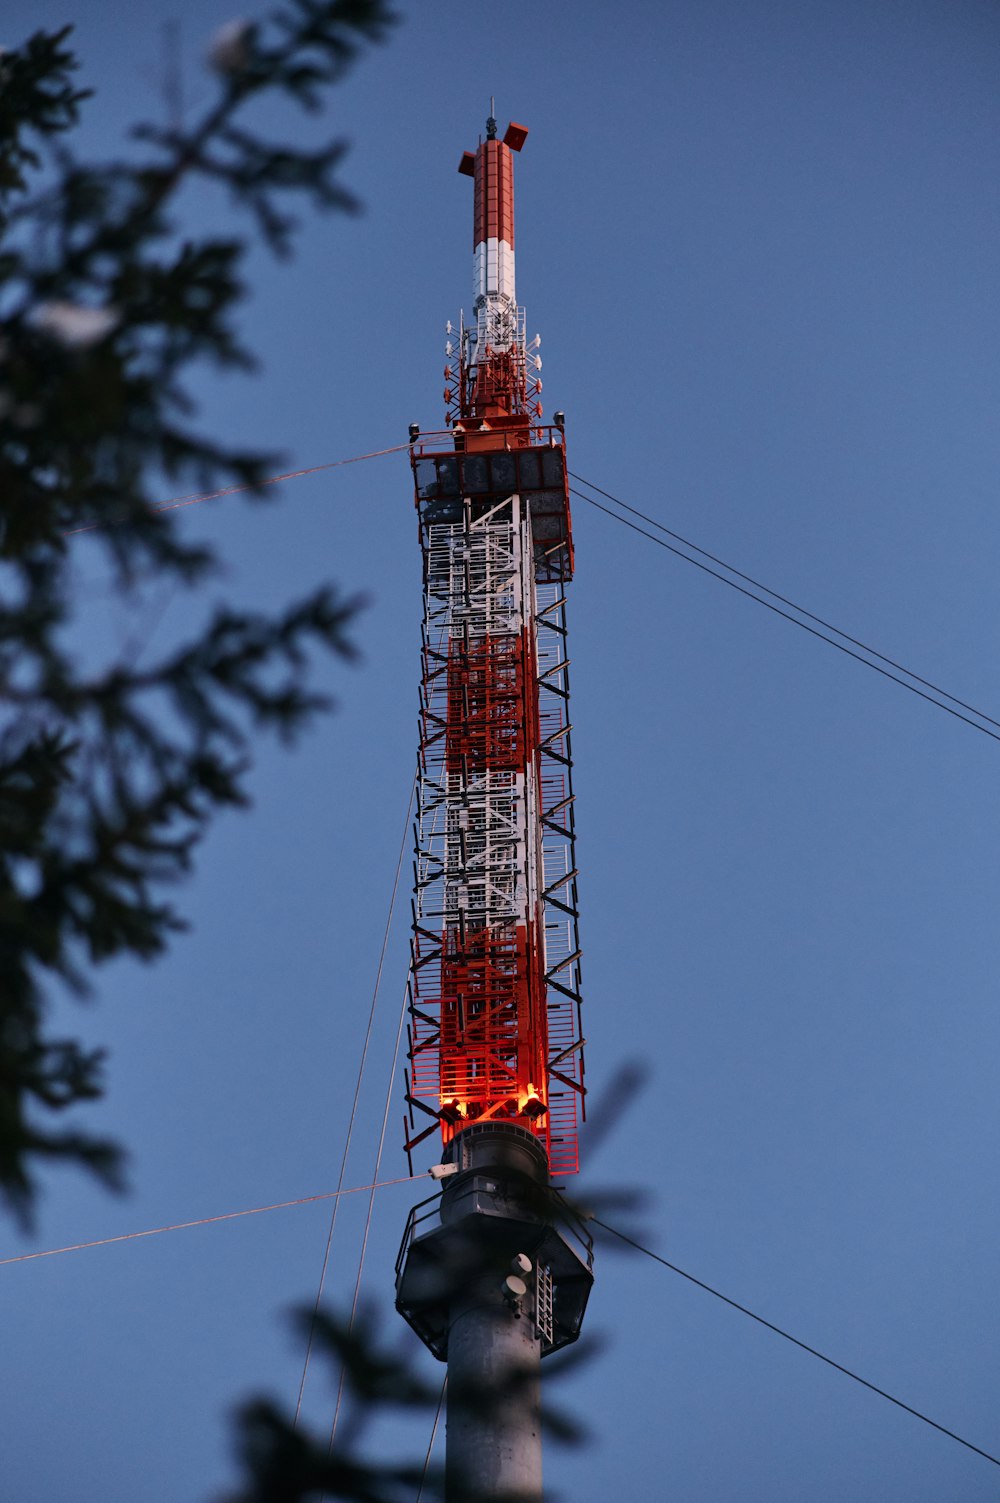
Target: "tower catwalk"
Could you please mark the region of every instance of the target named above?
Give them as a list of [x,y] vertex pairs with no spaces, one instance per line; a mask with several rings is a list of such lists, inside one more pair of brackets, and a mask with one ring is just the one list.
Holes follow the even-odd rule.
[[472,320],[448,331],[444,433],[409,434],[425,580],[405,1151],[441,1131],[443,1191],[412,1212],[397,1265],[397,1307],[437,1357],[449,1361],[447,1468],[449,1497],[480,1500],[542,1497],[537,1375],[540,1356],[577,1339],[592,1279],[590,1240],[553,1191],[549,1177],[578,1169],[577,1131],[584,1096],[565,588],[573,573],[573,553],[562,415],[544,427],[537,336],[528,345],[514,278],[513,153],[524,145],[528,130],[513,122],[500,140],[492,115],[476,153],[464,152],[458,171],[474,178],[474,298]]

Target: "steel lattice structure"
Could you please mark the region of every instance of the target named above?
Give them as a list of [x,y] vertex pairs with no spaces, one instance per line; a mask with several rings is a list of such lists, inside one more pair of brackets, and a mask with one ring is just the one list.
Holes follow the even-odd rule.
[[470,1124],[494,1121],[525,1127],[544,1144],[552,1174],[575,1173],[584,1082],[565,588],[573,573],[573,552],[563,425],[542,426],[539,338],[526,343],[524,315],[514,296],[513,156],[528,133],[513,123],[499,140],[492,117],[477,152],[464,154],[458,170],[474,177],[474,321],[448,333],[446,377],[447,431],[422,436],[413,428],[411,449],[424,571],[424,604],[409,1043],[407,1152],[440,1127],[445,1143]]

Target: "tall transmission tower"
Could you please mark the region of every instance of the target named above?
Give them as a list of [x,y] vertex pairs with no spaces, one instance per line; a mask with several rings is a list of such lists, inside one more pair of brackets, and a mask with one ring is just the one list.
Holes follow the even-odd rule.
[[515,290],[513,159],[529,133],[512,122],[501,139],[491,110],[484,141],[462,156],[458,171],[474,179],[474,296],[472,321],[448,329],[444,432],[409,434],[425,580],[405,1151],[441,1133],[440,1192],[410,1214],[397,1265],[397,1307],[434,1355],[448,1364],[446,1489],[453,1500],[541,1499],[539,1359],[577,1339],[592,1281],[591,1239],[563,1202],[551,1178],[576,1173],[584,1085],[565,588],[573,573],[573,548],[562,413],[543,426],[538,335],[529,344]]

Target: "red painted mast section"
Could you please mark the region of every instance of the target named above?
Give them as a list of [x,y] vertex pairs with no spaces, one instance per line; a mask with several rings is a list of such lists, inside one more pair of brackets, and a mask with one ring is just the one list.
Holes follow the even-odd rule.
[[573,1173],[578,1166],[576,1137],[583,1078],[564,586],[572,576],[573,558],[563,428],[541,426],[538,337],[527,347],[514,281],[513,151],[520,151],[528,131],[513,123],[499,140],[491,118],[486,141],[462,158],[459,171],[474,177],[474,321],[449,340],[446,395],[450,432],[413,437],[412,455],[426,579],[410,1037],[408,1152],[439,1125],[445,1142],[469,1124],[493,1120],[517,1124],[543,1140],[553,1173]]

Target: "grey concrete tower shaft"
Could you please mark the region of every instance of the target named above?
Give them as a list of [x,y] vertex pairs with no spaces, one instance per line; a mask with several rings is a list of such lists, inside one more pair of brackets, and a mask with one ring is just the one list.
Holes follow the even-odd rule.
[[488,1284],[483,1280],[478,1289],[456,1296],[452,1304],[449,1330],[446,1471],[446,1498],[449,1503],[496,1503],[515,1498],[521,1503],[542,1498],[542,1448],[540,1418],[540,1368],[541,1340],[528,1313],[518,1315],[501,1294],[496,1277]]
[[590,1235],[551,1187],[545,1150],[538,1137],[514,1123],[482,1122],[465,1127],[444,1149],[444,1191],[412,1210],[397,1263],[397,1307],[435,1356],[448,1363],[446,1503],[542,1503],[540,1358],[577,1339],[593,1279]]

